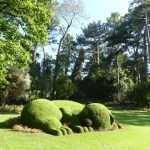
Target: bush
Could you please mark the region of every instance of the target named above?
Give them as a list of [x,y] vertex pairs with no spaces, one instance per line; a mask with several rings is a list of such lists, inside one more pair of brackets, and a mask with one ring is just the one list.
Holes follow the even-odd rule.
[[84,108],[84,105],[77,102],[66,100],[55,100],[57,101],[53,101],[56,106],[60,109],[63,115],[62,122],[67,123],[78,124],[79,122],[78,116]]
[[86,106],[76,102],[63,100],[51,101],[49,101],[45,99],[39,99],[31,102],[25,106],[21,114],[21,124],[26,125],[31,128],[35,128],[40,129],[48,133],[55,135],[62,135],[71,134],[72,132],[73,131],[79,133],[92,131],[93,129],[97,130],[104,129],[112,129],[113,124],[115,123],[110,111],[103,105],[102,104],[94,103],[86,105]]
[[56,91],[55,95],[56,93],[55,97],[58,99],[67,99],[74,94],[75,90],[75,86],[71,80],[72,79],[67,78],[69,77],[63,76],[61,76],[57,79],[56,84]]
[[61,108],[62,108],[66,111],[64,112],[70,113],[72,115],[77,115],[83,110],[84,106],[83,104],[73,101],[69,100],[56,100],[52,102],[60,109]]
[[23,109],[23,105],[1,105],[0,108],[0,112],[3,113],[21,113],[22,109]]
[[26,99],[28,99],[28,94],[30,87],[31,82],[30,77],[27,71],[26,70],[22,70],[14,68],[13,68],[9,69],[9,71],[6,80],[7,78],[7,84],[4,89],[0,89],[0,95],[1,103],[4,103],[5,105],[6,102],[10,104],[14,103],[13,102],[13,100]]
[[98,66],[92,66],[88,75],[83,79],[79,85],[79,93],[83,93],[81,94],[85,97],[82,98],[95,99],[102,99],[106,101],[113,99],[113,94],[114,94],[116,89],[114,85],[114,76],[108,71],[103,70]]
[[62,124],[58,121],[62,119],[62,114],[58,107],[52,102],[44,99],[39,99],[31,102],[25,106],[21,114],[21,121],[23,124],[33,128],[38,128],[43,130],[49,133],[53,131],[50,129],[55,129],[60,127],[61,125]]
[[62,126],[61,122],[56,118],[53,116],[54,117],[50,117],[44,124],[45,124],[44,130],[48,133],[50,133],[55,135],[59,134],[57,132]]
[[135,103],[139,106],[149,106],[150,100],[150,82],[146,83],[142,83],[135,86],[133,90],[129,93],[129,97],[130,101],[131,101]]
[[90,120],[90,125],[91,123],[93,128],[98,130],[101,129],[111,129],[111,125],[112,125],[111,119],[110,117],[111,113],[104,105],[96,103],[91,103],[93,104],[89,104],[86,106],[81,114],[80,121],[85,124],[85,121],[86,123],[88,119],[88,123]]

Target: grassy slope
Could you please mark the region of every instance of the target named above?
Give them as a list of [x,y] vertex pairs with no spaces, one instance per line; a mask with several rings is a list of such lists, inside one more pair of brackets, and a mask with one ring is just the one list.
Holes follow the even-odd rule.
[[[71,135],[69,136],[55,137],[50,135],[44,134],[31,134],[15,132],[12,131],[7,129],[0,129],[0,150],[55,150],[150,150],[150,137],[149,139],[150,131],[150,113],[146,112],[132,111],[114,111],[115,114],[118,119],[123,123],[124,123],[124,129],[114,131],[104,132],[98,132],[82,134]],[[13,115],[0,115],[0,122],[8,118]]]

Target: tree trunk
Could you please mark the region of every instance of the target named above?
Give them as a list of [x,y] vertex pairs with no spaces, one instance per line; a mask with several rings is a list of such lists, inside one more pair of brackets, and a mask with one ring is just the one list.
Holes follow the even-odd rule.
[[53,90],[52,94],[53,98],[55,98],[55,94],[56,84],[56,80],[58,75],[59,69],[59,59],[61,47],[64,40],[73,22],[73,18],[72,18],[65,31],[59,42],[57,53],[56,58],[55,66],[53,80]]
[[148,31],[149,33],[148,28],[148,21],[147,14],[145,14],[145,28],[144,43],[145,46],[144,51],[144,71],[143,78],[144,76],[144,81],[147,81],[148,75],[148,56],[149,48],[149,44],[148,39],[149,41],[148,37],[149,39],[148,35]]
[[120,87],[120,66],[118,60],[118,55],[117,58],[117,97],[119,102],[121,98]]
[[72,75],[71,76],[72,80],[80,80],[81,78],[81,74],[82,64],[84,61],[84,51],[82,48],[79,53],[79,55],[75,63],[74,70],[73,68]]
[[34,44],[32,48],[31,59],[32,59],[32,63],[36,62],[36,54],[37,44]]

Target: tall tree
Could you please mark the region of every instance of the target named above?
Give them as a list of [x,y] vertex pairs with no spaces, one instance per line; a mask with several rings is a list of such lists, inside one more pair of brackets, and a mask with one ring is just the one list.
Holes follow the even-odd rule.
[[[140,9],[144,7],[140,7],[136,5],[136,7],[132,7],[127,15],[125,15],[121,24],[115,28],[115,30],[109,34],[108,39],[107,37],[108,45],[109,46],[114,47],[115,45],[115,48],[118,44],[119,48],[117,52],[125,52],[129,53],[129,56],[130,62],[134,60],[135,63],[131,63],[135,66],[132,66],[132,72],[134,75],[135,81],[138,82],[142,82],[146,80],[147,80],[147,71],[148,73],[147,66],[147,53],[145,33],[145,21],[143,20],[142,13],[142,9]],[[139,68],[142,68],[137,64],[142,64],[141,63],[142,58],[144,58],[142,63],[143,65],[143,73],[141,72]]]
[[51,21],[51,18],[53,14],[53,0],[21,0],[23,1],[17,0],[1,0],[0,3],[0,88],[7,82],[6,78],[7,74],[9,68],[13,67],[20,68],[27,66],[31,61],[30,57],[32,54],[32,47],[36,44],[42,44],[46,41],[47,37],[47,30],[49,25]]
[[82,76],[81,74],[82,72],[82,67],[84,60],[84,49],[80,49],[79,54],[75,62],[73,70],[71,76],[72,80],[76,81],[77,80],[81,80]]
[[87,47],[86,50],[87,48],[87,52],[89,56],[89,58],[90,56],[92,60],[92,64],[100,64],[100,52],[102,48],[101,47],[101,46],[103,42],[103,38],[105,31],[105,24],[103,24],[99,21],[99,22],[95,23],[97,22],[90,23],[87,27],[82,30],[83,31],[83,35],[80,35],[78,38],[78,42],[79,44]]
[[56,82],[57,76],[58,78],[59,64],[59,58],[63,42],[67,34],[72,26],[79,18],[82,12],[82,2],[79,0],[65,0],[57,6],[59,7],[57,8],[58,12],[57,14],[60,19],[61,23],[62,21],[62,26],[60,26],[60,38],[58,43],[58,47],[56,56],[56,60],[54,72],[53,83],[53,93],[55,93]]
[[60,53],[60,57],[59,62],[63,68],[62,70],[64,70],[64,74],[67,75],[68,75],[69,71],[70,73],[71,71],[72,66],[71,66],[74,61],[77,51],[76,47],[76,43],[73,37],[74,36],[72,36],[69,34],[67,34],[62,44],[62,49]]

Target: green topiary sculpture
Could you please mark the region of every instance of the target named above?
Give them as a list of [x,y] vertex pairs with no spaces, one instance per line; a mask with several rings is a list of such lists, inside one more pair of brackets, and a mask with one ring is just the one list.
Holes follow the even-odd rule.
[[28,126],[32,128],[37,128],[54,135],[63,135],[70,134],[73,132],[80,133],[85,132],[89,132],[94,130],[107,129],[111,129],[115,126],[116,127],[120,127],[116,124],[114,119],[111,113],[104,105],[95,103],[84,105],[76,102],[64,100],[51,101],[44,99],[39,99],[31,102],[25,106],[21,114],[21,123]]
[[56,131],[62,127],[62,125],[60,121],[62,117],[62,114],[58,107],[52,102],[49,101],[44,99],[41,99],[33,101],[25,106],[21,114],[21,121],[23,124],[33,128],[38,128],[43,130],[49,133],[55,134]]
[[81,124],[87,126],[91,126],[95,129],[99,130],[100,129],[111,129],[112,125],[114,122],[114,120],[111,113],[104,105],[96,103],[94,103],[86,105],[83,111],[81,112],[80,117]]

